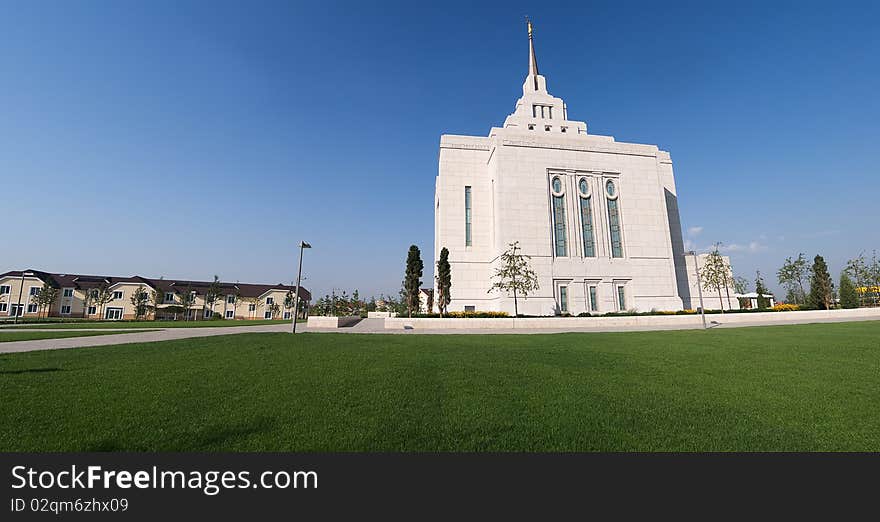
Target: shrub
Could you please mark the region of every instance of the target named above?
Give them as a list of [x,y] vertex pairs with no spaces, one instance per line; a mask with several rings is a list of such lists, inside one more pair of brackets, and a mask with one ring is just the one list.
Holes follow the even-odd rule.
[[783,311],[796,311],[802,309],[799,305],[787,303],[779,303],[774,305],[770,310],[779,312]]
[[[499,311],[455,311],[451,312],[447,312],[443,317],[450,318],[503,318],[510,317],[507,312]],[[439,313],[432,313],[428,314],[422,313],[424,314],[413,314],[413,318],[439,318],[441,317]]]

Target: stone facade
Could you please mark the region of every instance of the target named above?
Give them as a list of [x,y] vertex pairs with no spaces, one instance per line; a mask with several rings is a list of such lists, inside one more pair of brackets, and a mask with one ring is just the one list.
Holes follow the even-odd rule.
[[548,92],[545,77],[539,74],[530,31],[530,62],[521,97],[502,127],[493,127],[486,137],[443,135],[440,140],[439,171],[435,186],[435,262],[442,247],[449,249],[452,279],[450,311],[485,310],[514,312],[513,297],[490,290],[492,275],[507,245],[518,240],[523,254],[531,256],[531,266],[538,274],[540,289],[519,303],[519,313],[530,315],[601,313],[623,310],[680,310],[689,286],[671,157],[656,146],[617,142],[613,137],[589,134],[585,122],[570,120],[566,103]]

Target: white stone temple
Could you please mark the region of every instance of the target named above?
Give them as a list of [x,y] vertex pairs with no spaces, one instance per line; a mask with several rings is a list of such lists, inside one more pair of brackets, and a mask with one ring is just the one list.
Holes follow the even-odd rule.
[[452,279],[450,311],[478,310],[514,312],[513,296],[489,290],[501,253],[516,240],[538,275],[540,288],[526,299],[519,298],[518,313],[529,315],[600,313],[627,310],[678,310],[692,307],[671,157],[656,146],[617,142],[613,137],[589,134],[586,122],[570,120],[566,103],[548,92],[546,78],[539,72],[529,23],[529,64],[521,98],[501,127],[493,127],[487,136],[441,135],[439,169],[435,187],[435,263],[442,247],[448,248]]

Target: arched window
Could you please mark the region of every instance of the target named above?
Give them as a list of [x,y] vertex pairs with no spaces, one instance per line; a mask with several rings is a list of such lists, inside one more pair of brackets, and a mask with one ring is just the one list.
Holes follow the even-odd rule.
[[559,257],[567,256],[567,242],[566,238],[564,188],[561,180],[558,176],[551,179],[551,188],[553,208],[554,233],[555,255]]
[[619,201],[617,188],[614,180],[606,180],[605,187],[608,211],[609,227],[612,255],[613,258],[619,258],[623,257],[622,250],[622,244],[619,211]]
[[584,257],[595,257],[595,244],[589,185],[587,178],[580,178],[578,185],[581,219],[583,245]]

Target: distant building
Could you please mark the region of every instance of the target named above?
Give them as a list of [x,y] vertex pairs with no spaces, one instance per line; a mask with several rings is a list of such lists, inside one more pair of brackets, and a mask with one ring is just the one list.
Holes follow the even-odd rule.
[[[115,320],[136,318],[135,308],[130,297],[140,288],[148,293],[152,307],[154,293],[159,293],[161,301],[154,313],[149,313],[148,318],[169,319],[206,319],[218,314],[225,319],[292,319],[293,305],[285,308],[285,299],[289,292],[293,295],[296,287],[282,284],[274,285],[220,282],[221,296],[209,307],[205,301],[205,296],[213,282],[147,278],[139,276],[123,277],[49,273],[35,270],[0,273],[0,317],[37,317],[38,311],[35,299],[45,283],[58,290],[58,296],[48,309],[48,317],[60,317]],[[93,300],[102,288],[112,292],[112,299],[101,307]],[[312,296],[304,287],[299,292],[301,301],[308,305]],[[183,296],[191,296],[189,305],[184,305]]]
[[[741,308],[748,309],[753,309],[758,308],[758,294],[754,292],[741,294],[735,294],[735,297]],[[764,294],[762,297],[768,301],[768,307],[773,307],[776,303],[773,294]]]
[[[538,276],[539,289],[517,305],[520,313],[535,315],[601,313],[628,310],[676,310],[693,306],[685,258],[671,154],[653,145],[618,142],[613,137],[589,133],[586,122],[571,120],[565,101],[549,94],[545,76],[540,75],[529,24],[529,67],[514,112],[485,136],[441,135],[439,149],[439,169],[435,187],[435,262],[444,246],[448,249],[452,276],[450,311],[484,310],[514,312],[514,296],[491,290],[491,278],[509,244],[517,241]],[[588,91],[596,78],[584,78],[580,85]]]

